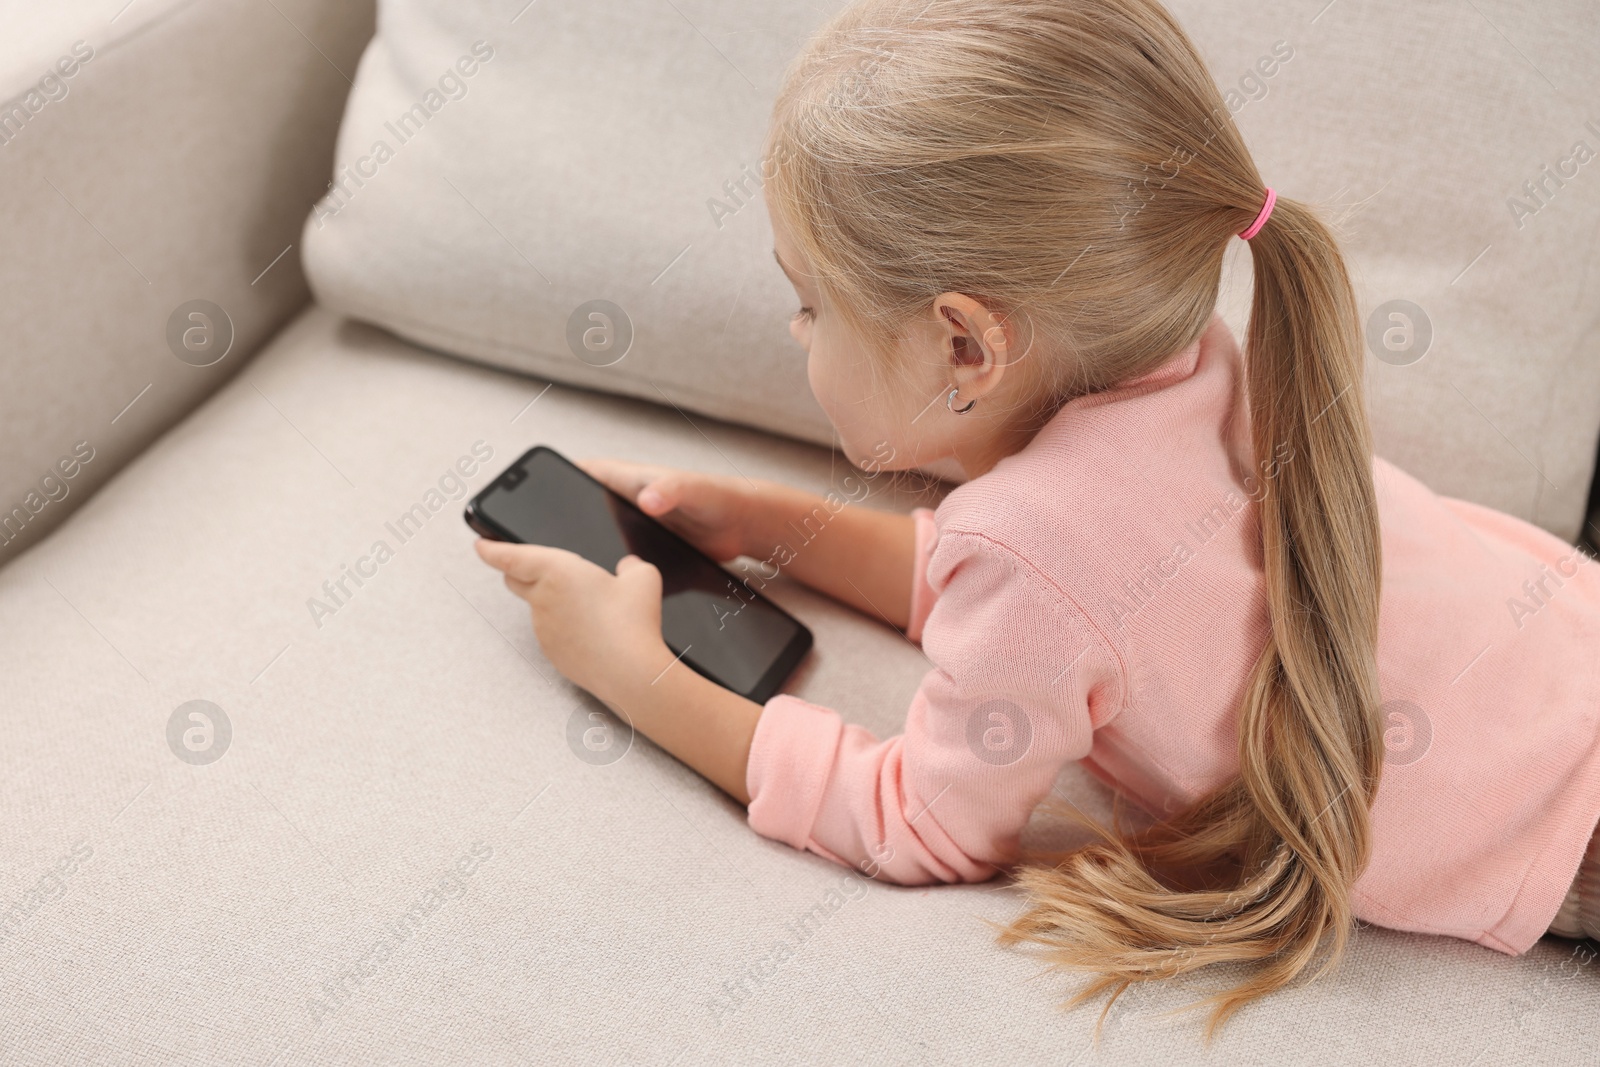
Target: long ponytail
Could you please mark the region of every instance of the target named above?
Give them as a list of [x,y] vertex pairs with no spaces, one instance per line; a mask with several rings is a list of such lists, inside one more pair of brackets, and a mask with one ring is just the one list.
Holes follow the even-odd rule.
[[[1186,810],[1124,840],[1112,834],[1067,856],[1059,864],[1024,866],[1017,876],[1031,903],[1000,935],[1002,945],[1030,941],[1046,944],[1056,966],[1099,973],[1069,1004],[1112,990],[1106,1009],[1133,983],[1182,973],[1217,963],[1252,962],[1260,967],[1250,979],[1198,1002],[1215,1006],[1205,1032],[1208,1040],[1236,1009],[1292,981],[1332,939],[1319,975],[1342,959],[1353,919],[1348,891],[1370,856],[1370,808],[1378,786],[1384,753],[1374,659],[1381,557],[1353,293],[1332,235],[1304,205],[1280,196],[1265,227],[1251,241],[1256,280],[1246,350],[1253,448],[1261,470],[1275,469],[1258,504],[1271,631],[1249,682],[1238,717],[1239,777]],[[1231,862],[1245,873],[1227,888],[1172,893],[1149,872],[1214,871]]]
[[[1224,246],[1256,217],[1265,188],[1210,74],[1188,38],[1157,0],[858,0],[832,20],[795,61],[776,102],[767,155],[777,162],[766,196],[812,268],[826,304],[873,345],[891,371],[894,331],[944,291],[965,291],[1025,320],[1040,341],[1039,381],[1048,405],[1147,371],[1200,336],[1216,309]],[[1001,944],[1037,943],[1054,967],[1097,975],[1067,1006],[1110,990],[1106,1011],[1129,986],[1222,964],[1250,964],[1248,978],[1189,1007],[1213,1005],[1206,1040],[1241,1006],[1293,981],[1329,946],[1321,972],[1342,959],[1352,922],[1351,888],[1371,854],[1370,812],[1383,759],[1375,659],[1381,555],[1363,390],[1360,328],[1350,281],[1332,233],[1308,206],[1283,196],[1250,244],[1256,281],[1245,350],[1252,445],[1260,470],[1272,470],[1258,504],[1270,630],[1238,713],[1239,776],[1180,811],[1135,834],[1109,829],[1079,812],[1099,838],[1066,853],[1026,852],[1017,875],[1027,908],[999,933]]]

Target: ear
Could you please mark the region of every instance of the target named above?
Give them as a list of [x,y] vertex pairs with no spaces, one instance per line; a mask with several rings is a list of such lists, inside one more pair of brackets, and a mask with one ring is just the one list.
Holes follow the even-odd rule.
[[946,365],[944,371],[950,384],[958,388],[960,397],[966,399],[978,399],[994,391],[1018,356],[1014,327],[1002,316],[967,294],[947,292],[934,299],[934,312],[941,331],[941,348]]

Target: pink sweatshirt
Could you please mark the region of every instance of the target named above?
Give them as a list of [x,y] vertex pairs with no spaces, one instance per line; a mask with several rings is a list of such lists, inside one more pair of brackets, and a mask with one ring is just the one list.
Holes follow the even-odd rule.
[[[911,701],[903,734],[881,740],[828,709],[784,693],[767,701],[750,748],[748,822],[756,832],[900,884],[983,881],[1014,860],[1020,832],[1067,762],[1075,760],[1156,817],[1192,801],[1237,773],[1237,706],[1268,632],[1256,500],[1276,467],[1252,471],[1239,346],[1219,315],[1198,341],[1143,378],[1066,404],[1023,450],[948,494],[936,510],[916,509],[916,578],[907,632],[933,663]],[[1463,938],[1516,956],[1544,934],[1574,877],[1600,810],[1600,569],[1554,535],[1504,513],[1437,494],[1382,459],[1374,460],[1384,554],[1378,663],[1387,724],[1385,770],[1373,809],[1373,857],[1354,887],[1355,916],[1378,926]]]

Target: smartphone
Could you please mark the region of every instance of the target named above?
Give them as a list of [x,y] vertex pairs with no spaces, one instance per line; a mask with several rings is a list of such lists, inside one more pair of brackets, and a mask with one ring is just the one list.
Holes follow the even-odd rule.
[[613,573],[620,558],[631,553],[658,567],[663,580],[662,635],[668,647],[693,670],[732,691],[762,704],[773,695],[813,645],[812,633],[803,624],[678,535],[552,449],[541,445],[528,450],[467,503],[463,518],[474,531],[489,539],[566,548]]

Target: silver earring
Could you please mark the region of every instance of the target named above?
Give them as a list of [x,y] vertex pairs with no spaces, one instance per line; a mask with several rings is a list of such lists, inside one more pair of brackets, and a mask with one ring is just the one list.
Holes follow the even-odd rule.
[[953,406],[953,402],[958,393],[958,387],[953,387],[947,396],[946,400],[947,408],[955,414],[964,414],[971,410],[976,402],[976,398],[971,399],[962,407],[958,409]]

